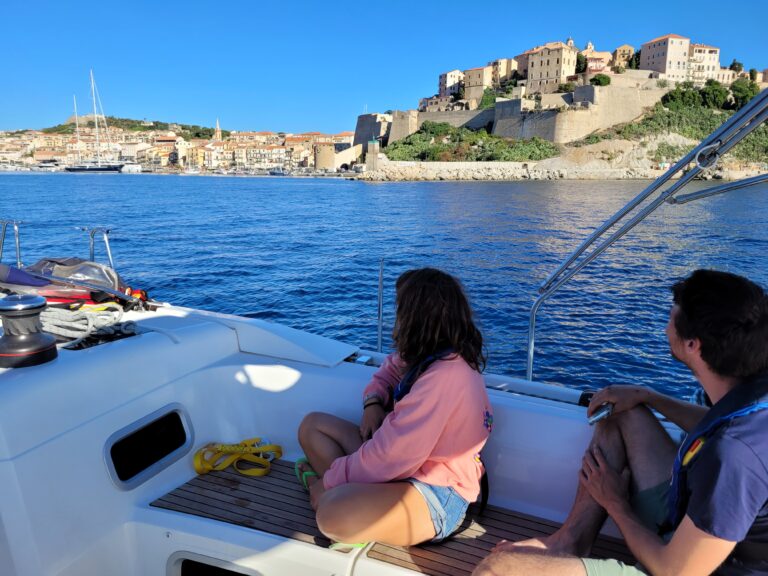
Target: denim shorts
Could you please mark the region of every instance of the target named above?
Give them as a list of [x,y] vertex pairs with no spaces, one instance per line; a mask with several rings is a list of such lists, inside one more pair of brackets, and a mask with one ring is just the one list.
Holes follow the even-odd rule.
[[451,487],[436,486],[425,483],[413,478],[405,480],[411,483],[421,494],[426,501],[435,530],[435,536],[430,542],[439,542],[451,535],[461,524],[464,519],[469,503]]

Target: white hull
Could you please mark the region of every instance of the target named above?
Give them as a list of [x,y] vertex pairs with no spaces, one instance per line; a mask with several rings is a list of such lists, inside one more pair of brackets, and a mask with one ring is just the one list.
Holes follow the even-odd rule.
[[[143,328],[160,330],[82,351],[61,351],[57,360],[32,368],[0,370],[0,473],[2,533],[0,547],[0,574],[24,576],[106,574],[113,576],[166,575],[175,555],[192,553],[248,567],[262,574],[344,574],[353,556],[231,524],[151,507],[149,503],[194,477],[192,453],[210,441],[233,442],[260,435],[283,446],[286,459],[293,460],[301,454],[295,435],[301,418],[310,411],[327,411],[355,421],[360,415],[360,393],[376,368],[344,361],[357,348],[263,321],[170,307],[156,312],[128,314]],[[491,485],[491,503],[554,520],[562,520],[573,498],[582,452],[591,435],[577,391],[489,375],[487,384],[558,397],[560,401],[490,389],[495,414],[493,434],[484,454]],[[178,407],[190,424],[190,450],[139,485],[128,489],[115,483],[109,473],[109,438],[124,428],[170,406]],[[360,556],[354,574],[403,574],[403,569]]]

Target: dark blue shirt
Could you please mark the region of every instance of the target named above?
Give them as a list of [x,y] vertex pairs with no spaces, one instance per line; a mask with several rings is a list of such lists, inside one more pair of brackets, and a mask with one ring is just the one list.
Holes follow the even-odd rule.
[[[739,542],[733,552],[714,574],[729,575],[768,574],[768,410],[762,410],[733,420],[722,425],[704,444],[690,464],[686,480],[688,500],[686,512],[697,528],[720,539]],[[755,397],[748,389],[755,381],[738,385],[714,406],[713,411],[729,411],[754,401]]]

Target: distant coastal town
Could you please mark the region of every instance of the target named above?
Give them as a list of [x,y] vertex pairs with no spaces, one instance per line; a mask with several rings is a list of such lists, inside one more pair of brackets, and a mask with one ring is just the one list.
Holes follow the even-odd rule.
[[[696,143],[768,84],[768,69],[747,68],[736,59],[723,67],[719,48],[674,33],[643,42],[639,50],[628,44],[603,52],[588,41],[580,50],[572,39],[542,43],[511,58],[499,58],[476,68],[450,70],[437,76],[437,93],[421,98],[416,108],[359,115],[355,130],[337,134],[229,131],[214,128],[109,117],[99,113],[72,117],[60,125],[44,129],[0,132],[0,170],[61,170],[95,159],[119,163],[123,171],[146,172],[253,174],[353,174],[371,180],[430,179],[604,178],[650,178],[684,155]],[[749,153],[730,157],[723,168],[743,172],[762,167],[768,154],[768,136],[764,127],[757,131]]]

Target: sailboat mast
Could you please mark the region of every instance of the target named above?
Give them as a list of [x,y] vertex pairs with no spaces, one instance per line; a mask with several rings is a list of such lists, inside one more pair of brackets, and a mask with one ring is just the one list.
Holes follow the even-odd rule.
[[77,108],[76,97],[77,96],[73,95],[75,120],[76,128],[77,149],[77,153],[78,163],[81,163],[81,145],[79,129],[79,122]]
[[94,78],[92,68],[90,71],[91,89],[93,106],[93,110],[95,129],[96,151],[97,165],[100,166],[101,164],[100,143],[99,138],[99,133],[98,118],[97,113],[95,92],[94,83]]

